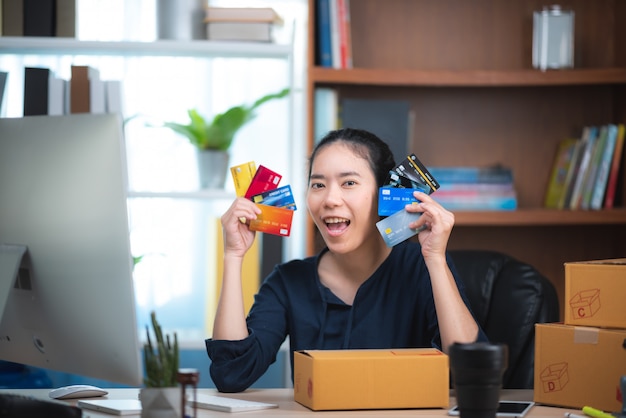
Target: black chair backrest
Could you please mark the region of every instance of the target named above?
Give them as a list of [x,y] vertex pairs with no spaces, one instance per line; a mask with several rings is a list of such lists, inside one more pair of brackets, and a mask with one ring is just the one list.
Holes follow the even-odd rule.
[[475,317],[492,343],[506,343],[509,348],[509,362],[503,378],[503,388],[533,388],[535,337],[534,324],[539,323],[558,322],[560,318],[558,297],[553,284],[532,266],[500,252],[483,250],[451,250],[450,255],[462,280]]

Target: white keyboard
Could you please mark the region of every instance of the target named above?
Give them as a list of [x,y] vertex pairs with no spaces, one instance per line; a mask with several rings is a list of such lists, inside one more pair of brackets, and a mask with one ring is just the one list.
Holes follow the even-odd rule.
[[[228,412],[239,412],[265,409],[278,408],[278,404],[251,401],[240,399],[201,394],[197,394],[197,398],[195,404],[197,408]],[[194,404],[193,395],[190,395],[192,407]]]

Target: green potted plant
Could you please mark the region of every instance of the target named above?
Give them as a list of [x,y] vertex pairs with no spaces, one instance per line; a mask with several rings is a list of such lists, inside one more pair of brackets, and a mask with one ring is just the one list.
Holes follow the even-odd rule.
[[186,137],[192,145],[196,147],[198,158],[200,182],[202,188],[214,188],[223,187],[226,174],[228,170],[229,156],[228,152],[239,129],[254,118],[256,109],[265,103],[272,100],[282,98],[288,95],[290,90],[286,88],[278,92],[266,95],[257,100],[253,104],[235,106],[222,113],[216,115],[209,121],[195,109],[188,110],[189,122],[185,124],[167,122],[163,125]]
[[146,341],[143,347],[144,365],[145,369],[144,386],[140,392],[140,398],[142,405],[142,418],[158,417],[180,417],[181,393],[177,385],[177,373],[179,369],[179,348],[176,332],[171,339],[169,335],[164,335],[161,326],[157,320],[154,310],[151,314],[151,322],[154,335],[153,339],[146,325]]

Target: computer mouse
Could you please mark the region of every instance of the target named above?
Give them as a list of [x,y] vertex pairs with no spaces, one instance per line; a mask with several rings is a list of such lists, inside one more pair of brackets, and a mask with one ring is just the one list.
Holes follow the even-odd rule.
[[86,398],[103,396],[108,394],[107,390],[92,385],[79,384],[73,385],[65,386],[50,390],[49,397],[55,399],[65,399]]

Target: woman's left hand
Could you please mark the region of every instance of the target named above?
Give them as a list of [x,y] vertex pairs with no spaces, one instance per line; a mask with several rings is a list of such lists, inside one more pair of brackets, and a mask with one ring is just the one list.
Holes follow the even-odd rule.
[[422,216],[408,226],[413,229],[422,228],[417,237],[422,247],[422,253],[426,259],[432,256],[445,256],[447,245],[455,220],[454,214],[444,208],[429,195],[421,191],[417,191],[413,194],[420,203],[414,204],[410,204],[406,206],[406,211],[416,213],[421,212]]

